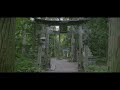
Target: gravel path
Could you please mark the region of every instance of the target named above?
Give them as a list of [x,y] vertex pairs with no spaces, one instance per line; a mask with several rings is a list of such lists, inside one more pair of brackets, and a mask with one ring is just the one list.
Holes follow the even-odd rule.
[[54,58],[52,59],[51,60],[51,70],[47,72],[78,72],[77,65],[77,63],[75,62],[69,62],[65,59],[61,60],[58,60]]

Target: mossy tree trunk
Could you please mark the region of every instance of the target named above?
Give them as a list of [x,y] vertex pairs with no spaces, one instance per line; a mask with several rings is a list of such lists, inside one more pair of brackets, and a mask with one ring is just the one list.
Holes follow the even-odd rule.
[[109,35],[108,50],[108,68],[110,72],[120,72],[120,18],[109,18]]
[[0,18],[0,72],[13,72],[14,70],[15,56],[15,18]]

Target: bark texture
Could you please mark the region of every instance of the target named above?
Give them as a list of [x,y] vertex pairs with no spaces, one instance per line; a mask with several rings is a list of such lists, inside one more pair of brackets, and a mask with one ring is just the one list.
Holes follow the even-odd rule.
[[14,70],[15,55],[15,18],[0,18],[0,72],[13,72]]

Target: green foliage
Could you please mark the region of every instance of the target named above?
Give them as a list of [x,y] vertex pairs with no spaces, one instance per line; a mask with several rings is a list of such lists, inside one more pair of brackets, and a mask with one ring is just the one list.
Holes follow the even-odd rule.
[[103,58],[97,57],[95,61],[96,61],[94,65],[93,63],[91,66],[91,64],[87,66],[87,72],[107,72],[108,71],[107,62],[106,58]]
[[31,38],[32,40],[32,23],[29,18],[16,18],[16,34],[15,32],[16,36],[15,34],[16,38],[15,36],[16,42],[16,48],[17,52],[21,52],[22,45],[23,33],[27,34],[26,35],[26,45],[31,45],[31,40],[32,42]]
[[[16,71],[19,72],[36,72],[38,71],[38,67],[36,67],[34,59],[32,59],[33,53],[32,48],[33,40],[33,32],[35,32],[31,30],[33,29],[32,22],[27,18],[17,18],[16,21],[16,52],[17,50],[16,57]],[[107,19],[105,18],[93,18],[86,24],[88,29],[87,34],[88,32],[88,39],[87,37],[88,42],[88,46],[89,46],[94,56],[106,57],[107,52],[108,34]],[[102,65],[107,62],[105,62],[106,58],[105,60],[98,60],[96,61],[97,65],[92,65],[88,66],[88,71],[99,72],[103,72],[107,71],[107,67]],[[49,52],[51,55],[52,57],[53,55],[54,49],[55,47],[55,54],[58,53],[58,38],[53,35],[50,35]],[[63,34],[61,36],[61,41],[60,46],[63,48],[69,48],[70,50],[71,42],[71,35]],[[25,44],[26,54],[28,55],[23,56],[21,52],[22,48],[22,44],[23,34],[25,30],[26,38],[26,46]],[[41,29],[41,25],[40,27],[37,27],[37,30]],[[78,28],[78,26],[73,27],[77,30]],[[56,45],[56,46],[53,45],[55,39]],[[69,30],[73,29],[72,28],[72,26],[70,26]],[[78,38],[78,36],[75,36],[75,38]],[[78,40],[76,44],[80,43],[78,42]],[[35,25],[34,27],[36,27]]]
[[88,44],[94,56],[96,56],[105,57],[107,53],[108,38],[108,31],[107,18],[93,18],[86,24],[88,29],[89,29],[88,34]]
[[99,58],[96,60],[96,64],[99,65],[107,65],[107,61],[106,58]]
[[71,45],[70,44],[69,38],[67,34],[61,34],[61,45],[63,48],[67,48]]
[[[32,49],[32,31],[33,27],[32,24],[33,26],[32,20],[31,22],[29,18],[16,18],[16,39],[15,37],[16,41],[16,71],[19,72],[34,72],[36,71],[38,67],[35,66],[35,61],[33,60],[33,56],[34,56],[31,49]],[[23,38],[23,36],[24,32],[26,37],[26,42],[24,46],[23,44],[23,40],[22,42]],[[22,53],[22,49],[23,45],[25,48],[25,53]]]
[[93,65],[89,65],[88,68],[87,72],[107,72],[108,70],[107,66],[103,66]]
[[15,65],[17,73],[18,72],[34,72],[38,69],[37,68],[34,64],[34,61],[29,58],[27,58],[19,54],[17,54],[16,57],[16,61]]

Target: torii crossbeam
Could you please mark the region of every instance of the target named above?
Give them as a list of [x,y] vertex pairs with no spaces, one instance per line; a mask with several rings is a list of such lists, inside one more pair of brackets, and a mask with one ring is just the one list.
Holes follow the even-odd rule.
[[54,21],[56,20],[52,21],[50,20],[46,20],[36,19],[35,17],[35,22],[39,23],[40,24],[45,24],[50,26],[54,26],[65,25],[67,26],[72,25],[79,25],[87,22],[89,19],[86,19],[76,20],[62,21]]

